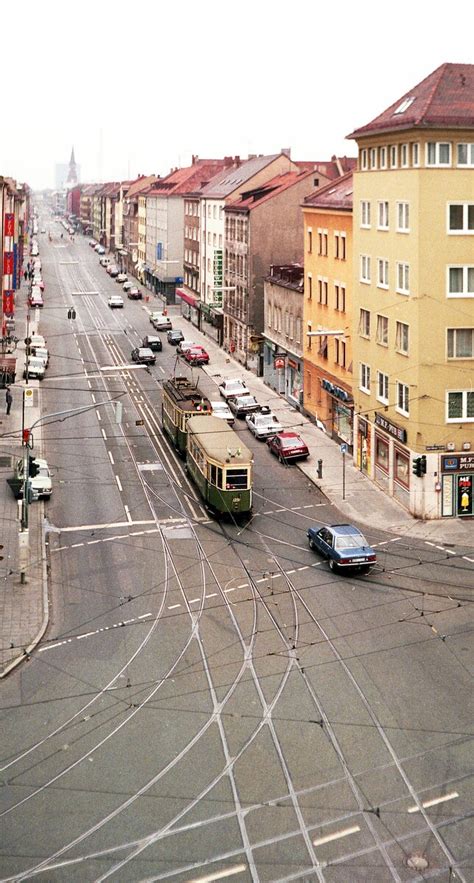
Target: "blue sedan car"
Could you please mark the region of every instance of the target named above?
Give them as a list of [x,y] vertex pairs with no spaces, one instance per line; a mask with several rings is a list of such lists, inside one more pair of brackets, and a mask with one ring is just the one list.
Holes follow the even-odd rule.
[[331,570],[358,568],[367,573],[376,562],[376,554],[363,535],[355,526],[348,524],[340,524],[319,528],[309,528],[307,534],[310,548],[318,551],[327,558]]

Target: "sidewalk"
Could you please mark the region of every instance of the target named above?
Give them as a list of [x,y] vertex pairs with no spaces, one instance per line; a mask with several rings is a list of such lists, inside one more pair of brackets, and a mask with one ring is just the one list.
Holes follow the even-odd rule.
[[[301,470],[341,512],[341,521],[357,522],[368,527],[379,528],[404,536],[444,543],[474,547],[474,522],[470,519],[448,518],[424,521],[414,518],[394,499],[389,497],[374,483],[355,467],[350,455],[345,455],[345,491],[343,499],[343,459],[339,445],[302,414],[251,372],[245,369],[211,339],[201,332],[180,314],[180,307],[175,306],[168,309],[174,327],[180,327],[187,338],[203,345],[210,355],[210,364],[203,369],[211,377],[221,382],[219,378],[241,377],[259,402],[270,405],[283,425],[301,432],[310,450],[310,459],[298,464]],[[161,300],[151,296],[147,309],[151,311],[161,304]],[[319,459],[323,460],[323,478],[318,478],[317,469]]]
[[[19,565],[19,507],[6,480],[13,475],[15,461],[23,455],[21,440],[23,387],[22,379],[25,357],[25,321],[22,317],[24,301],[26,297],[26,287],[23,283],[17,295],[18,307],[15,335],[21,339],[15,354],[17,360],[16,383],[11,388],[13,400],[10,416],[5,415],[5,390],[0,390],[0,516],[2,527],[1,537],[3,561],[0,561],[0,678],[4,677],[32,651],[43,635],[48,623],[48,604],[45,547],[43,527],[43,503],[39,500],[28,507],[29,533],[29,566],[26,572],[26,582],[21,585]],[[30,425],[40,416],[37,390],[33,397],[33,406],[27,409],[26,422]],[[35,454],[40,453],[40,434],[36,433]],[[38,381],[31,381],[29,385],[34,389],[38,389]]]

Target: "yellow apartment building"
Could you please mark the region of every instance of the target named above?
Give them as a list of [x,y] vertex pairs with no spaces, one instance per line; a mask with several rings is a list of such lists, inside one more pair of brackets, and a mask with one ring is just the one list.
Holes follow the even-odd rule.
[[473,517],[474,443],[474,65],[444,64],[373,120],[349,135],[358,142],[358,168],[354,174],[353,213],[354,284],[353,293],[354,458],[360,469],[413,514],[421,518]]
[[305,198],[303,205],[305,247],[304,254],[304,410],[316,420],[317,424],[336,440],[347,445],[350,453],[353,449],[352,328],[352,283],[353,273],[352,216],[353,188],[352,171]]

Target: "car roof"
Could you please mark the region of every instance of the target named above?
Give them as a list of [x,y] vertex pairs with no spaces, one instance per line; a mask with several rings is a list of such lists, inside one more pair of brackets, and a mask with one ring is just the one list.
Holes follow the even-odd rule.
[[327,526],[336,534],[341,535],[348,535],[356,533],[359,534],[361,533],[360,529],[359,529],[353,525],[346,523],[341,524],[331,525]]
[[278,433],[278,437],[287,439],[291,439],[300,438],[299,434],[295,432],[291,431],[283,431]]

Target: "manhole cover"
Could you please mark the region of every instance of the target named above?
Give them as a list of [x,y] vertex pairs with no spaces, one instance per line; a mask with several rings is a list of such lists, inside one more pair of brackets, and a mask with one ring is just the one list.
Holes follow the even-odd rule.
[[422,871],[427,869],[429,865],[427,860],[424,856],[420,855],[413,855],[408,858],[407,862],[407,866],[411,869],[419,871]]

